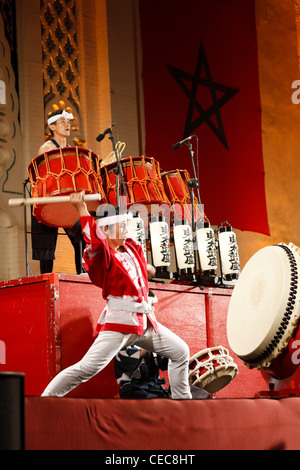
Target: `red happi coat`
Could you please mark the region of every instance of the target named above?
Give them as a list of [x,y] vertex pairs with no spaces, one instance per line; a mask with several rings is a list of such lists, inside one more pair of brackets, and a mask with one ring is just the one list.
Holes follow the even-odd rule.
[[[148,287],[147,264],[142,246],[138,244],[133,240],[128,238],[123,246],[135,263],[139,276],[138,280],[131,273],[131,268],[121,254],[109,247],[105,234],[97,224],[92,216],[88,216],[80,218],[86,246],[83,256],[83,265],[92,283],[102,289],[102,295],[105,300],[111,298],[129,300],[140,303],[147,301],[149,288]],[[106,307],[101,314],[98,323],[97,331],[109,330],[142,335],[144,328],[144,318],[145,314],[133,312],[111,310]],[[147,315],[147,319],[156,331],[157,329],[157,323],[153,315]]]

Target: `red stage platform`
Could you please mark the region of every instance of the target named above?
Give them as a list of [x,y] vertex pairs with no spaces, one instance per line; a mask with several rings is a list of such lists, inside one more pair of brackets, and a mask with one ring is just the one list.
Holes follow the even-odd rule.
[[[181,454],[193,454],[192,450],[300,450],[300,398],[288,398],[279,400],[269,399],[228,399],[175,401],[170,399],[140,400],[50,398],[26,397],[26,449],[31,450],[154,450],[154,458],[163,450],[175,451],[184,450]],[[203,454],[196,454],[192,463],[203,464]],[[113,452],[104,452],[104,457],[113,456]],[[125,455],[136,455],[130,452]]]
[[[95,328],[99,315],[105,304],[102,298],[100,289],[91,284],[86,275],[49,274],[0,282],[0,298],[2,313],[0,320],[0,339],[6,346],[6,364],[0,364],[0,370],[25,372],[25,395],[40,395],[50,380],[61,370],[81,359],[95,338]],[[219,391],[216,396],[222,398],[248,398],[255,397],[257,393],[268,388],[266,375],[256,370],[249,371],[239,359],[230,349],[227,342],[226,329],[227,311],[232,289],[222,288],[215,288],[151,282],[150,287],[159,300],[156,312],[157,319],[183,338],[189,344],[191,356],[204,348],[221,345],[226,347],[238,366],[240,372],[227,387]],[[75,389],[69,396],[76,397],[118,397],[118,387],[114,378],[113,363],[91,380]]]

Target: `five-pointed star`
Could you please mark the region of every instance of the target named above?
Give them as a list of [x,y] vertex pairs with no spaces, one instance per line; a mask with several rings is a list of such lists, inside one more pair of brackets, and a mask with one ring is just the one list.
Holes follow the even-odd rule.
[[[228,149],[228,146],[222,121],[219,109],[232,98],[240,90],[223,85],[213,81],[204,49],[202,41],[200,45],[194,76],[184,71],[169,65],[166,66],[176,81],[190,100],[184,130],[183,138],[185,138],[195,131],[201,124],[207,123],[210,128],[223,145]],[[201,85],[209,88],[212,101],[212,105],[205,111],[200,103],[196,100],[198,85]],[[195,108],[200,115],[196,119],[192,120]],[[216,116],[217,126],[212,122],[211,118],[214,114]],[[201,77],[202,65],[204,68],[206,77]],[[217,98],[217,90],[224,94],[219,98]],[[191,89],[186,84],[186,82],[191,82]]]

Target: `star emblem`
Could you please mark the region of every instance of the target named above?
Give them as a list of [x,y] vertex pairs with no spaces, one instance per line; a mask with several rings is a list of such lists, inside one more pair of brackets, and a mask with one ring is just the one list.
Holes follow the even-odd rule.
[[[196,129],[204,123],[206,123],[226,149],[229,150],[220,112],[220,108],[226,104],[233,96],[237,94],[239,90],[213,81],[210,71],[203,44],[201,41],[200,45],[197,62],[194,75],[169,65],[167,65],[168,70],[189,99],[189,103],[184,130],[183,139],[192,134]],[[209,88],[212,104],[205,110],[201,104],[197,100],[197,93],[199,85]],[[221,97],[217,98],[217,92],[223,92]],[[211,119],[214,115],[216,119],[216,125]],[[206,74],[201,77],[202,68]],[[198,116],[193,120],[195,110]],[[189,87],[186,83],[191,84]]]

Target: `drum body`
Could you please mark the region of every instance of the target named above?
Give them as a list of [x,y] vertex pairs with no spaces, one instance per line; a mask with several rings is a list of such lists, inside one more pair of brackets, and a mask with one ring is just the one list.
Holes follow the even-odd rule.
[[290,243],[289,245],[282,244],[266,247],[258,251],[246,264],[234,288],[229,305],[227,323],[227,333],[229,344],[236,355],[240,357],[249,368],[264,369],[279,380],[290,376],[296,371],[299,361],[295,362],[293,358],[293,342],[299,338],[298,328],[300,313],[299,273],[299,248]]
[[202,388],[211,393],[215,393],[229,384],[238,373],[238,368],[229,354],[228,350],[221,346],[208,348],[199,352],[190,358],[189,367],[189,381],[194,385]]
[[[99,193],[102,197],[102,202],[106,202],[106,197],[103,190],[100,172],[100,161],[98,156],[89,150],[76,147],[66,147],[52,150],[40,155],[33,159],[28,168],[28,172],[32,187],[32,197],[51,197],[68,195],[74,192],[79,192],[84,190],[86,194],[94,194]],[[73,225],[78,218],[78,213],[71,203],[63,203],[59,204],[39,204],[34,206],[33,213],[38,221],[50,226],[61,227],[69,227]],[[101,201],[91,201],[86,203],[89,211],[96,210]]]
[[[165,192],[168,199],[170,201],[171,207],[174,213],[174,217],[180,219],[186,219],[192,224],[192,214],[190,192],[188,182],[190,180],[190,176],[187,170],[177,170],[179,169],[167,172],[163,172],[161,175]],[[203,214],[198,204],[198,200],[195,196],[194,205],[194,211],[195,221],[197,221]]]
[[[165,203],[170,205],[165,193],[161,178],[159,163],[155,159],[142,156],[140,157],[129,157],[121,160],[121,164],[123,171],[123,176],[127,194],[127,205],[138,204],[146,205],[149,209],[152,204],[161,204]],[[117,205],[116,176],[115,172],[118,168],[117,162],[114,162],[101,168],[101,173],[104,190],[106,194],[108,202],[113,205]],[[120,178],[120,194],[123,194],[122,187],[122,183]]]

